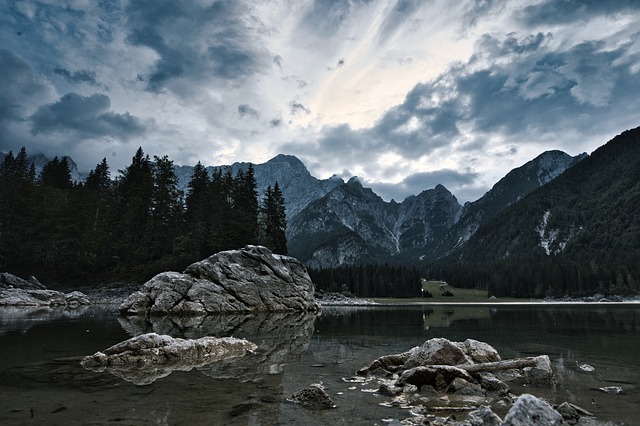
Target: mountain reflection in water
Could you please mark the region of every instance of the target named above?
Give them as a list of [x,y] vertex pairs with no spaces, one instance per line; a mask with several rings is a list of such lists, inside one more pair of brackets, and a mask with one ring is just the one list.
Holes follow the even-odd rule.
[[[600,420],[633,424],[640,401],[638,389],[640,381],[640,305],[538,305],[513,306],[495,305],[436,305],[381,307],[325,307],[321,316],[280,314],[204,317],[185,320],[168,318],[148,319],[118,317],[116,312],[94,307],[75,314],[46,312],[41,316],[0,310],[0,425],[22,424],[37,421],[41,424],[125,423],[130,424],[245,424],[260,425],[283,424],[381,424],[382,419],[403,419],[411,416],[405,408],[380,406],[389,399],[369,391],[376,388],[375,383],[350,383],[342,380],[381,355],[403,352],[433,337],[443,337],[453,341],[463,341],[468,338],[484,341],[494,346],[504,358],[549,354],[560,383],[553,393],[543,389],[512,389],[516,393],[528,392],[547,398],[554,404],[570,401],[596,414]],[[80,359],[133,336],[152,332],[186,338],[197,338],[208,335],[244,338],[259,345],[255,355],[224,360],[188,371],[176,371],[145,386],[137,386],[105,372],[95,373],[79,366]],[[310,383],[322,383],[337,405],[335,409],[324,411],[308,411],[284,400]],[[620,386],[622,393],[608,394],[597,389],[606,386]],[[594,372],[584,372],[578,365],[592,365]]]

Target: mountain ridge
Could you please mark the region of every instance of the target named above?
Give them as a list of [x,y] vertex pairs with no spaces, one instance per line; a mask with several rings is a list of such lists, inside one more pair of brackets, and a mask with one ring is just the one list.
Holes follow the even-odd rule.
[[436,272],[455,286],[477,286],[488,289],[491,294],[498,296],[533,297],[598,294],[634,294],[640,291],[640,220],[636,209],[640,202],[640,127],[621,133],[546,185],[542,186],[517,203],[505,209],[481,227],[466,245],[430,267],[432,274]]

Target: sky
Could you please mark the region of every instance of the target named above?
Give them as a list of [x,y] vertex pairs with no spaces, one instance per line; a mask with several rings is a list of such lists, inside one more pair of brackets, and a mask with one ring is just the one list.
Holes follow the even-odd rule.
[[280,153],[298,156],[317,178],[356,176],[386,200],[402,198],[442,184],[462,202],[477,200],[505,174],[548,150],[562,150],[571,155],[591,152],[621,132],[640,125],[640,2],[636,0],[227,0],[0,0],[0,152],[26,147],[29,154],[68,155],[86,172],[106,157],[112,176],[129,164],[138,146],[151,156],[168,156],[177,165],[219,165],[242,161],[262,163]]

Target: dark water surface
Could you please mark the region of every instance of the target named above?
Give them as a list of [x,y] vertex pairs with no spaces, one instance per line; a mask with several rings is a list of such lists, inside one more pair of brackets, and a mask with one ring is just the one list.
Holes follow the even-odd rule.
[[[595,413],[599,419],[627,425],[640,424],[640,304],[525,304],[521,305],[432,305],[379,307],[325,307],[322,316],[273,314],[261,316],[222,316],[184,322],[165,319],[152,323],[119,318],[113,308],[91,307],[82,311],[41,311],[0,308],[0,424],[175,425],[256,425],[387,424],[410,417],[407,409],[380,405],[391,400],[375,393],[376,383],[355,383],[344,380],[379,356],[407,351],[436,336],[460,342],[470,338],[490,343],[504,358],[549,354],[559,382],[554,390],[539,388],[511,388],[516,393],[530,392],[557,404],[568,401]],[[80,367],[80,359],[135,335],[152,331],[177,337],[233,336],[252,340],[259,348],[254,355],[222,361],[188,371],[160,372],[143,380],[134,375],[118,377],[108,372],[94,372]],[[324,411],[308,411],[285,400],[296,391],[321,381],[338,407]],[[608,394],[597,389],[608,386],[622,387],[620,394]],[[588,363],[595,370],[587,374],[577,366]]]

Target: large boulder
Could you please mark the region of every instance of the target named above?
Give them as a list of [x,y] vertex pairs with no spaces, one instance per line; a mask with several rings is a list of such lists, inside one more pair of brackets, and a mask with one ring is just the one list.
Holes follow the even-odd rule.
[[320,306],[314,297],[314,286],[304,265],[292,257],[274,254],[263,246],[247,246],[243,249],[220,252],[206,259],[191,265],[182,273],[166,272],[157,275],[128,297],[120,306],[121,313],[128,315],[150,315],[155,316],[168,315],[195,316],[219,313],[232,313],[270,311],[319,311]]

